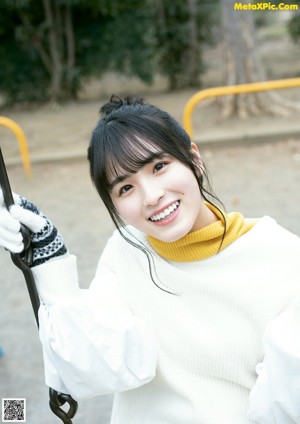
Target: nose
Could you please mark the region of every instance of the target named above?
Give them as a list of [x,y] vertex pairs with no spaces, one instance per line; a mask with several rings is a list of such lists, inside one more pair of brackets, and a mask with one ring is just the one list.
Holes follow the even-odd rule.
[[151,183],[147,182],[149,183],[144,184],[142,194],[143,192],[143,205],[146,206],[154,206],[158,204],[160,200],[164,195],[165,194],[164,190],[161,186]]

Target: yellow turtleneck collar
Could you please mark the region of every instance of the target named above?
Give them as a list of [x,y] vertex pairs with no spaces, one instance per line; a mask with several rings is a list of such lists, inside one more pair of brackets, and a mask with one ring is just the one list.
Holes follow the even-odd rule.
[[[199,230],[189,233],[182,238],[173,242],[165,242],[148,235],[147,239],[151,246],[164,258],[172,261],[183,262],[190,262],[200,260],[214,255],[226,247],[242,235],[249,231],[254,226],[255,222],[245,222],[242,214],[238,212],[232,212],[227,214],[215,206],[205,202],[205,204],[219,219],[215,222],[206,226]],[[226,222],[226,233],[222,242],[224,231],[224,222]]]

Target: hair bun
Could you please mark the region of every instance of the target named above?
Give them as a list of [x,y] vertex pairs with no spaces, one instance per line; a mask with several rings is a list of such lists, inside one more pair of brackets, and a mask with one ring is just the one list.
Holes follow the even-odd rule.
[[135,105],[140,105],[144,104],[144,101],[142,97],[136,96],[128,96],[124,98],[123,99],[115,95],[112,95],[109,102],[108,102],[101,107],[100,112],[101,115],[106,116],[110,114],[114,111],[119,109],[124,106]]

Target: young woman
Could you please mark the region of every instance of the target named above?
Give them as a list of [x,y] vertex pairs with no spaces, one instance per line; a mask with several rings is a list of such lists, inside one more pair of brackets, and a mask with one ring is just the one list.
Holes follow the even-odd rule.
[[39,314],[41,339],[44,351],[46,383],[58,391],[71,394],[77,400],[107,393],[115,393],[111,423],[117,424],[199,424],[300,423],[300,306],[298,300],[300,293],[300,239],[281,227],[272,218],[246,219],[238,212],[226,213],[219,207],[206,178],[206,171],[198,150],[178,123],[168,114],[138,99],[113,97],[101,110],[102,116],[93,132],[88,152],[92,180],[117,228],[105,247],[89,290],[81,290],[77,284],[76,258],[67,251],[62,238],[50,221],[29,201],[16,195],[15,204],[8,213],[0,199],[0,244],[13,252],[23,251],[20,221],[31,230],[33,253],[32,267],[41,301]]

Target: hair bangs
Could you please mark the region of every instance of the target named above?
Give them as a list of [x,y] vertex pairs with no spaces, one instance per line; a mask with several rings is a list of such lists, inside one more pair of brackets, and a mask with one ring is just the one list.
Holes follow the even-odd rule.
[[114,139],[107,143],[106,142],[105,155],[105,173],[107,185],[111,188],[111,183],[112,181],[125,175],[137,173],[142,167],[157,157],[162,157],[166,152],[158,145],[153,141],[147,139],[137,132],[135,133],[124,128],[120,128],[121,131],[114,131]]

